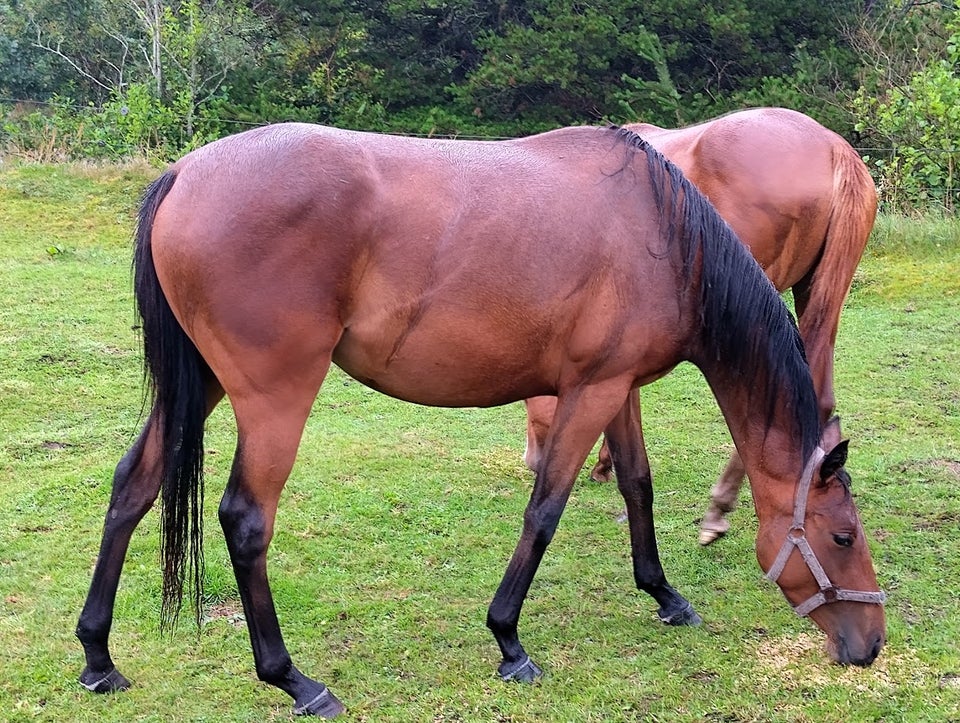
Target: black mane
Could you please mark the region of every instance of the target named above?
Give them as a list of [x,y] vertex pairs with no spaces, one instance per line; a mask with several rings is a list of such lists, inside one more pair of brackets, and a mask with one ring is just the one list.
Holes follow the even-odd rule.
[[[645,153],[658,208],[669,239],[677,239],[681,247],[683,277],[691,291],[699,294],[700,324],[700,356],[694,362],[710,360],[729,370],[730,378],[738,378],[751,387],[751,398],[764,405],[765,425],[768,430],[778,409],[790,409],[797,425],[804,459],[808,457],[819,442],[821,430],[818,406],[810,372],[797,325],[776,289],[746,248],[704,195],[684,176],[681,170],[637,134],[623,128],[614,128],[618,138],[636,151]],[[694,288],[696,271],[699,271],[699,286]],[[702,254],[702,263],[697,267],[697,255]]]

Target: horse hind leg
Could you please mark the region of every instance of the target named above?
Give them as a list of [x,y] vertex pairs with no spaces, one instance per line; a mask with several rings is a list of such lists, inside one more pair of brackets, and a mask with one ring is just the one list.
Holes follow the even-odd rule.
[[104,693],[127,689],[130,683],[116,668],[109,652],[108,638],[112,623],[115,599],[121,572],[131,537],[135,529],[157,498],[160,484],[159,436],[155,417],[151,415],[135,443],[119,462],[115,470],[111,497],[104,524],[100,548],[87,598],[81,613],[75,633],[84,650],[86,664],[79,680],[84,687],[93,692]]
[[524,400],[527,418],[526,443],[524,454],[524,462],[530,471],[536,471],[540,463],[542,457],[547,435],[553,420],[557,404],[556,397],[550,396],[538,396]]
[[724,471],[712,489],[710,503],[700,524],[699,541],[701,545],[709,545],[727,533],[731,525],[726,515],[735,508],[740,489],[745,478],[745,469],[738,453],[734,451]]
[[608,440],[604,435],[598,454],[597,460],[590,472],[590,477],[593,481],[600,482],[609,482],[613,478],[614,472],[613,464]]
[[[110,655],[108,639],[112,624],[116,594],[122,569],[133,532],[157,499],[161,482],[162,446],[156,408],[151,413],[138,438],[118,464],[114,473],[111,497],[103,528],[101,544],[88,594],[75,631],[84,651],[86,664],[79,680],[84,687],[93,692],[104,693],[126,690],[131,684],[117,669]],[[223,397],[223,392],[215,382],[207,381],[207,415]]]
[[267,551],[272,537],[279,496],[293,466],[305,423],[320,382],[292,397],[283,399],[241,397],[244,401],[234,403],[238,429],[238,442],[231,475],[219,508],[219,517],[225,536],[247,622],[258,678],[284,691],[294,699],[294,713],[332,718],[345,710],[343,705],[324,684],[306,676],[295,667],[284,643],[267,577]]

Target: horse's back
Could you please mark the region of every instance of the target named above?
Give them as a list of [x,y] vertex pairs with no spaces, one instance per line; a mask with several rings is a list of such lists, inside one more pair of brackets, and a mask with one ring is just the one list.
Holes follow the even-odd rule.
[[209,347],[200,350],[216,372],[231,375],[230,360],[249,355],[300,360],[330,357],[355,377],[394,396],[434,405],[491,405],[554,391],[569,365],[607,354],[606,346],[628,328],[639,341],[638,314],[623,307],[628,296],[654,317],[669,313],[674,320],[670,342],[660,339],[662,351],[648,354],[660,370],[677,362],[680,331],[676,283],[668,264],[642,265],[650,249],[661,251],[659,218],[645,154],[606,128],[571,128],[509,142],[432,141],[291,124],[265,128],[212,143],[176,164],[177,180],[155,218],[154,254],[161,283],[187,332]]
[[630,126],[681,168],[691,181],[708,197],[746,245],[777,287],[782,290],[794,285],[817,261],[830,224],[835,192],[835,158],[838,153],[855,153],[842,138],[802,113],[782,108],[757,108],[733,113],[698,125],[677,129],[664,129],[651,126]]

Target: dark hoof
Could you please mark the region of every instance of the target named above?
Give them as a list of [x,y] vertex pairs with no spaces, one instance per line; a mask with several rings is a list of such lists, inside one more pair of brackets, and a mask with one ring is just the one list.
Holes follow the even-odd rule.
[[542,676],[542,671],[526,654],[524,658],[517,663],[509,664],[505,662],[500,665],[497,672],[504,681],[509,681],[513,680],[525,683],[532,683]]
[[703,623],[702,619],[696,612],[691,604],[688,601],[685,606],[678,610],[669,612],[662,608],[658,610],[658,617],[664,624],[680,626],[678,625],[697,626]]
[[88,690],[97,693],[109,693],[126,690],[130,687],[130,683],[115,667],[106,673],[99,673],[93,672],[88,669],[84,670],[78,681]]
[[345,707],[328,688],[324,687],[323,691],[311,699],[301,704],[298,702],[293,709],[293,713],[298,716],[309,715],[330,719],[335,717],[345,711]]

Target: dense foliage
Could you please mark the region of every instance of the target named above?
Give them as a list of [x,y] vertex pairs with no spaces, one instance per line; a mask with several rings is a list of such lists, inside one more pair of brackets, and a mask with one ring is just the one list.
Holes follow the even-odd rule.
[[803,110],[858,144],[898,150],[871,154],[880,181],[902,205],[933,201],[953,208],[958,72],[956,3],[952,0],[662,0],[650,4],[627,0],[433,0],[275,0],[0,0],[0,146],[38,157],[119,157],[146,152],[164,158],[250,125],[283,120],[303,120],[371,130],[468,136],[516,136],[566,124],[644,120],[665,125],[683,125],[748,105],[781,105]]
[[891,75],[886,82],[860,86],[853,103],[858,129],[871,133],[873,143],[893,151],[871,159],[882,194],[889,205],[898,210],[933,206],[956,212],[960,206],[960,65],[960,12],[954,12],[942,26],[936,16],[920,15],[911,19],[917,29],[914,35],[918,40],[907,57],[911,62],[897,69],[892,63],[885,66]]

